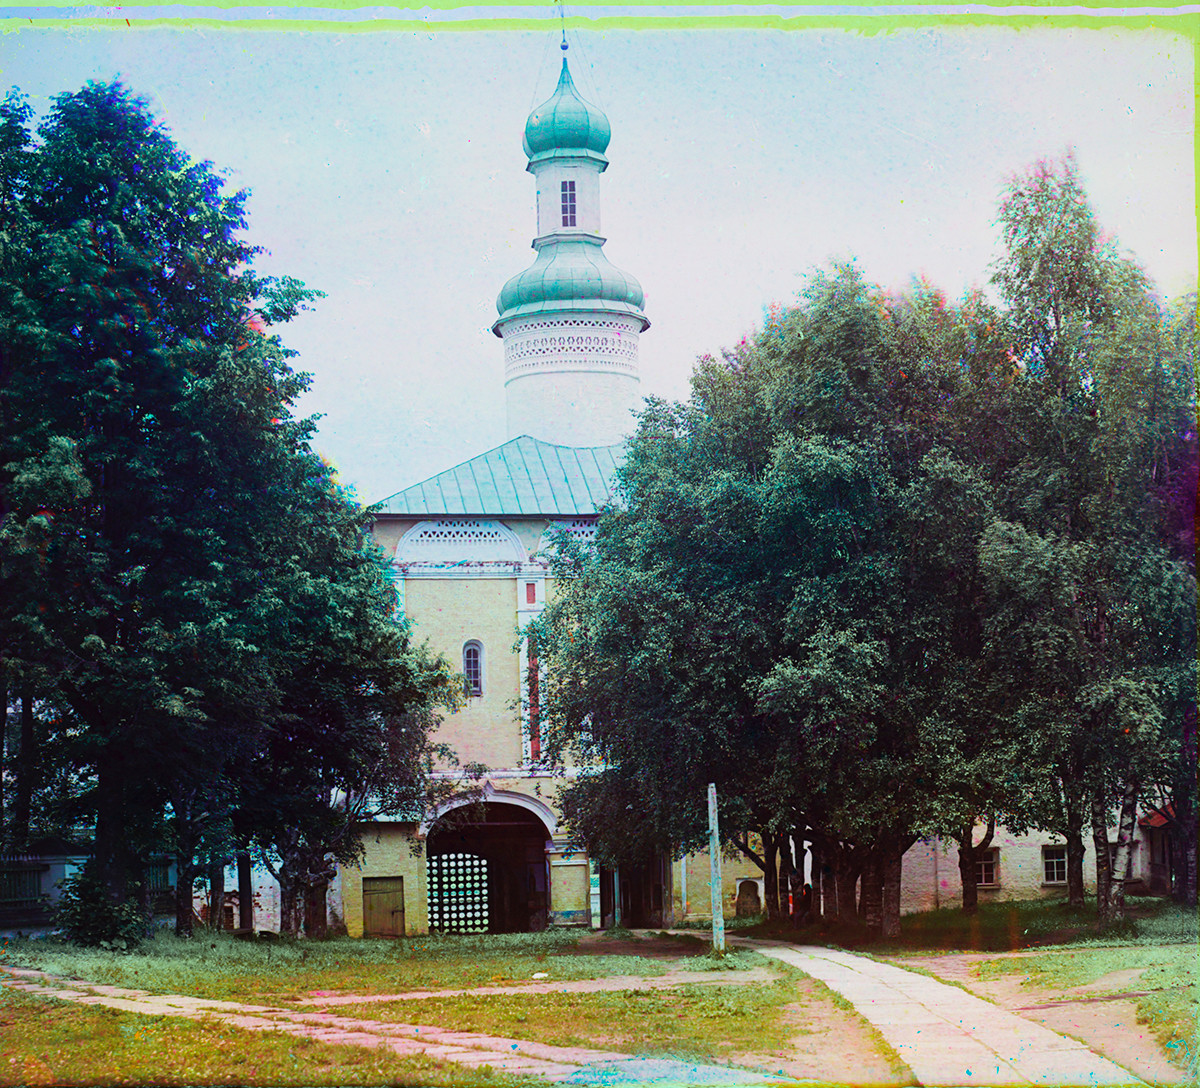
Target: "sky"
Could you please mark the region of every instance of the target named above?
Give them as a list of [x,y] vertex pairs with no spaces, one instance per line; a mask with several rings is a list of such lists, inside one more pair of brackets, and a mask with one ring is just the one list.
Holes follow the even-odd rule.
[[[855,259],[869,281],[899,291],[920,274],[954,298],[986,282],[999,250],[994,218],[1005,182],[1037,160],[1073,150],[1101,226],[1140,261],[1166,298],[1194,289],[1196,270],[1193,44],[1160,30],[956,26],[858,33],[826,29],[568,30],[571,69],[582,95],[606,110],[613,131],[600,192],[608,259],[641,281],[650,328],[641,338],[641,393],[684,399],[694,361],[753,333],[768,305],[793,302],[807,275],[835,259]],[[257,262],[264,273],[293,275],[327,294],[312,311],[276,331],[314,380],[298,411],[321,416],[315,445],[364,502],[377,500],[504,442],[503,351],[490,329],[503,282],[532,263],[535,188],[520,144],[525,119],[554,89],[560,60],[558,23],[548,17],[545,30],[376,31],[314,30],[38,28],[34,25],[0,35],[0,87],[18,86],[42,113],[54,94],[117,77],[146,99],[185,151],[224,170],[230,187],[250,189],[248,239],[270,251]]]

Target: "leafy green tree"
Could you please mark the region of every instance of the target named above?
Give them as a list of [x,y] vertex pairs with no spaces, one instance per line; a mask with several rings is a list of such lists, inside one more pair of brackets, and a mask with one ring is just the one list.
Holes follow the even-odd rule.
[[[415,722],[391,766],[405,782],[419,780],[431,719],[426,710],[444,686],[441,664],[411,646],[393,616],[379,558],[365,540],[364,516],[307,446],[313,423],[293,418],[291,407],[308,382],[268,327],[286,321],[316,295],[294,280],[264,280],[251,269],[257,250],[243,239],[245,193],[228,194],[210,164],[190,161],[140,101],[118,84],[91,84],[75,94],[61,95],[33,137],[20,99],[10,98],[0,114],[0,287],[5,299],[0,381],[0,571],[5,591],[0,650],[8,692],[35,678],[40,698],[57,712],[96,832],[91,883],[116,904],[135,896],[145,856],[170,842],[177,860],[177,931],[190,934],[197,856],[218,849],[266,751],[283,747],[299,720],[345,763],[373,760],[402,710]],[[303,818],[309,798],[290,798],[300,809],[276,814],[272,827]]]
[[[618,477],[620,501],[602,519],[593,547],[562,568],[566,583],[548,616],[553,683],[550,707],[560,744],[574,743],[634,788],[660,841],[684,849],[702,834],[704,782],[717,782],[731,836],[751,828],[763,837],[767,870],[785,832],[819,840],[847,876],[862,870],[862,914],[871,930],[893,933],[898,925],[900,857],[916,838],[960,817],[964,800],[942,786],[949,732],[973,679],[966,665],[982,643],[966,612],[982,594],[975,545],[989,512],[988,482],[950,447],[959,425],[945,408],[971,371],[957,360],[903,340],[885,302],[851,267],[815,278],[798,308],[779,314],[750,345],[698,366],[688,406],[653,405],[645,412]],[[593,812],[583,785],[564,796],[565,811]],[[853,911],[853,879],[837,898]]]
[[[1067,845],[1069,899],[1083,904],[1083,831],[1090,819],[1097,856],[1102,918],[1121,913],[1120,884],[1110,881],[1107,830],[1114,806],[1119,807],[1119,858],[1126,857],[1137,803],[1168,758],[1170,718],[1181,718],[1179,692],[1190,687],[1194,707],[1194,640],[1165,633],[1194,629],[1194,563],[1165,547],[1169,508],[1154,483],[1186,463],[1184,433],[1194,433],[1194,387],[1180,380],[1161,314],[1141,270],[1100,234],[1073,162],[1041,163],[1011,182],[999,216],[1007,248],[993,276],[1009,306],[1019,370],[1012,383],[1006,426],[1015,454],[998,485],[997,519],[987,533],[980,552],[994,594],[989,622],[996,689],[1007,694],[1014,723],[1023,723],[1030,755],[1052,771],[1042,825],[1063,834]],[[1013,683],[1023,662],[1025,686]]]

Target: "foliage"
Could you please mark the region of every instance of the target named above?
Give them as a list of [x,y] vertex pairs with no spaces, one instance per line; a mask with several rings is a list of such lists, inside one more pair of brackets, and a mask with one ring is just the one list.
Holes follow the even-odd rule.
[[55,909],[55,923],[67,939],[78,945],[120,951],[133,950],[144,936],[145,918],[135,901],[114,902],[107,894],[103,881],[85,870],[62,879],[60,897]]
[[[269,853],[284,826],[305,836],[306,857],[292,856],[285,886],[291,896],[316,884],[332,859],[353,855],[353,836],[332,803],[334,790],[361,795],[386,780],[419,795],[438,701],[448,688],[448,670],[397,622],[385,563],[369,539],[369,518],[308,446],[314,422],[295,418],[292,405],[309,384],[269,326],[289,319],[320,296],[294,279],[261,277],[252,268],[258,250],[245,240],[245,192],[229,193],[211,163],[193,161],[131,92],[114,82],[59,96],[34,136],[28,109],[12,97],[0,113],[1,288],[6,300],[0,350],[0,654],[6,693],[35,699],[39,716],[52,722],[35,768],[32,747],[20,770],[28,784],[58,782],[73,790],[74,815],[95,824],[95,871],[115,903],[127,898],[149,853],[171,847],[177,860],[177,927],[190,932],[196,859],[226,856],[256,838]],[[276,755],[274,781],[259,785],[266,752]],[[305,773],[285,765],[284,753],[312,763]]]
[[1082,903],[1083,828],[1090,822],[1105,859],[1112,809],[1120,807],[1120,850],[1127,850],[1137,800],[1167,778],[1180,811],[1194,812],[1195,611],[1194,559],[1179,547],[1194,507],[1195,396],[1184,313],[1164,315],[1137,265],[1101,236],[1072,160],[1012,178],[999,210],[1005,252],[993,270],[1003,307],[972,293],[955,306],[921,280],[901,298],[885,297],[848,264],[815,275],[792,308],[773,310],[761,331],[734,350],[697,363],[687,404],[647,403],[591,548],[559,547],[559,593],[536,634],[551,664],[545,742],[557,759],[596,764],[560,797],[569,826],[598,856],[692,849],[703,840],[705,784],[717,783],[723,832],[735,843],[753,830],[763,843],[769,910],[778,842],[813,840],[842,881],[862,870],[861,912],[870,929],[898,932],[898,858],[916,836],[937,833],[963,842],[965,875],[974,876],[972,827],[988,819],[1065,834],[1073,902]]

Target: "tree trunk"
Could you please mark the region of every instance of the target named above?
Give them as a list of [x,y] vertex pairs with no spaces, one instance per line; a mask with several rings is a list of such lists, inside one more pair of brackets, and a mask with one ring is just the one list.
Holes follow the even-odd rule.
[[194,898],[196,871],[195,862],[196,836],[189,821],[182,819],[180,812],[176,808],[177,825],[175,911],[175,936],[189,938],[193,936]]
[[1114,921],[1124,920],[1125,915],[1125,887],[1128,880],[1132,849],[1132,844],[1136,823],[1136,813],[1139,790],[1139,782],[1131,776],[1126,782],[1123,792],[1118,822],[1117,843],[1112,882],[1111,914]]
[[328,884],[323,882],[306,889],[304,900],[304,932],[306,936],[315,939],[324,939],[328,934],[327,899]]
[[1197,906],[1197,873],[1200,856],[1200,839],[1196,807],[1197,789],[1197,710],[1193,705],[1185,711],[1184,715],[1179,763],[1180,773],[1176,775],[1171,792],[1170,809],[1172,813],[1169,840],[1172,876],[1171,891],[1174,900],[1192,907]]
[[126,902],[131,867],[126,837],[124,795],[125,779],[119,756],[114,756],[109,744],[97,759],[96,822],[94,849],[95,874],[105,887],[109,898],[115,903]]
[[209,928],[216,930],[224,930],[225,868],[225,858],[210,861],[208,876],[209,888]]
[[880,938],[883,932],[883,860],[878,851],[874,848],[867,853],[862,866],[861,918],[872,938]]
[[1064,790],[1066,794],[1066,808],[1067,825],[1065,830],[1068,890],[1068,901],[1070,906],[1080,908],[1085,905],[1085,889],[1083,875],[1083,863],[1085,851],[1082,833],[1083,821],[1082,806],[1079,798]]
[[279,875],[280,895],[280,935],[294,936],[298,935],[297,914],[299,905],[298,900],[298,888],[286,864],[281,866]]
[[811,894],[810,903],[810,916],[812,920],[820,920],[828,912],[823,900],[825,892],[822,869],[823,863],[821,848],[817,842],[810,840],[808,845]]
[[32,691],[27,683],[21,695],[20,745],[16,763],[16,783],[11,834],[11,846],[15,851],[23,852],[30,842],[30,825],[33,790],[37,764],[36,739],[35,735]]
[[1092,837],[1096,860],[1096,894],[1098,922],[1102,925],[1108,925],[1113,919],[1113,872],[1110,860],[1108,842],[1108,823],[1109,811],[1102,792],[1099,788],[1093,791],[1091,802]]
[[859,917],[860,911],[857,901],[856,888],[859,876],[864,867],[858,851],[844,844],[838,844],[835,856],[835,874],[838,917],[844,922],[853,922]]
[[8,672],[5,662],[0,656],[0,852],[8,846],[7,803],[5,787],[7,759],[7,746],[9,699]]
[[781,832],[779,838],[779,902],[778,907],[780,918],[790,920],[792,913],[791,900],[793,866],[792,843],[791,835],[787,832]]
[[976,913],[978,909],[978,863],[982,855],[990,846],[993,839],[995,827],[995,815],[989,813],[987,831],[979,844],[973,843],[974,822],[965,824],[957,837],[958,847],[958,864],[962,889],[962,912],[970,914]]
[[895,939],[901,935],[900,912],[903,851],[893,848],[884,859],[882,869],[882,935],[884,939]]
[[253,930],[254,924],[254,912],[251,858],[248,850],[242,850],[237,853],[238,889],[239,911],[238,928],[245,930]]
[[778,840],[776,834],[765,829],[760,831],[764,862],[764,886],[765,900],[764,907],[769,921],[777,921],[779,917],[778,849]]

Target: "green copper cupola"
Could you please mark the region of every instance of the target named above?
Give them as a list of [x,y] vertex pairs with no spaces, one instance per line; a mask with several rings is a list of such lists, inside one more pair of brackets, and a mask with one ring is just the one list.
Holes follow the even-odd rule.
[[537,234],[532,243],[537,255],[532,266],[510,279],[500,292],[493,332],[505,342],[505,380],[509,438],[525,434],[563,446],[614,445],[630,432],[639,381],[637,361],[638,337],[650,325],[643,311],[643,292],[636,279],[612,265],[603,252],[605,240],[600,234],[599,178],[609,164],[605,155],[611,135],[607,116],[578,93],[565,57],[555,93],[529,115],[524,132],[524,150],[537,184]]
[[607,117],[599,108],[585,101],[579,94],[571,77],[566,57],[564,57],[559,82],[552,97],[533,111],[527,120],[524,133],[524,151],[531,161],[568,154],[593,156],[605,164],[604,153],[609,143],[611,132]]

